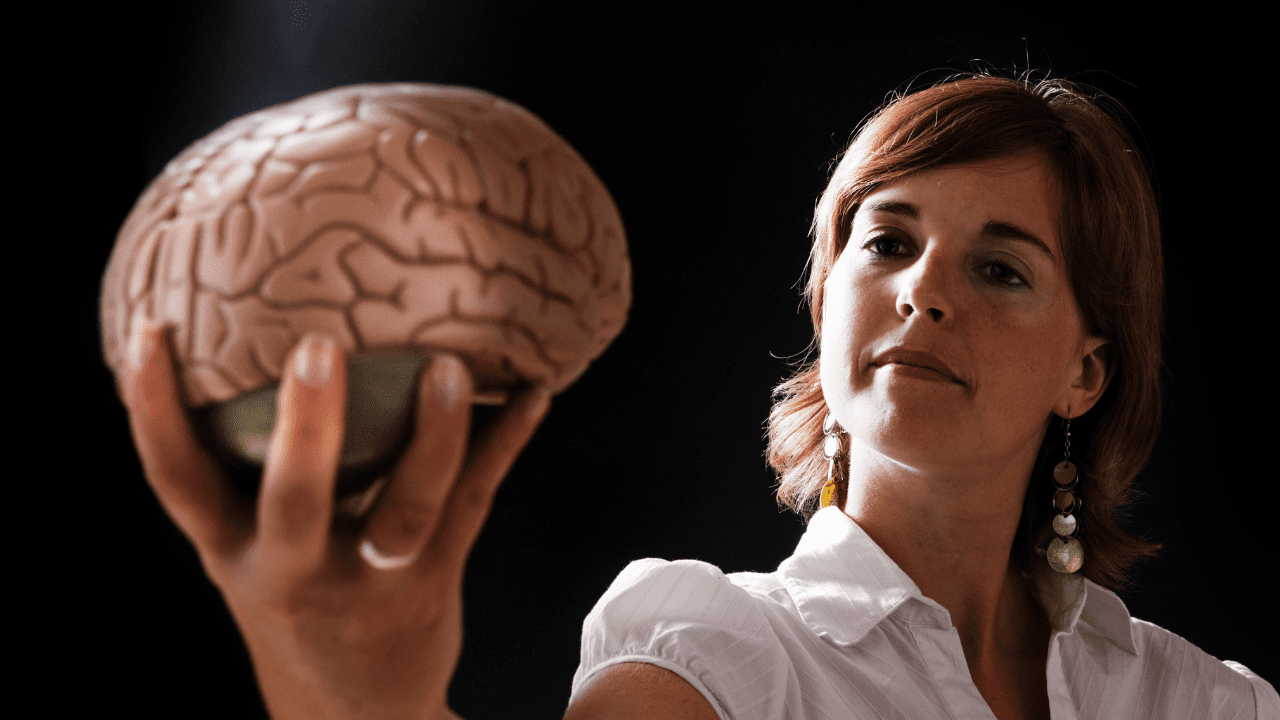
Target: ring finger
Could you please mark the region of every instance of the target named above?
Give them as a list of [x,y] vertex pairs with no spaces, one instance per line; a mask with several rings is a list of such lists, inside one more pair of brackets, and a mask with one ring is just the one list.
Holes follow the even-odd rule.
[[412,563],[438,525],[465,456],[470,421],[473,381],[464,363],[453,355],[439,355],[432,362],[420,384],[414,437],[394,471],[392,480],[377,501],[360,551],[363,558],[372,566],[381,570],[394,570]]

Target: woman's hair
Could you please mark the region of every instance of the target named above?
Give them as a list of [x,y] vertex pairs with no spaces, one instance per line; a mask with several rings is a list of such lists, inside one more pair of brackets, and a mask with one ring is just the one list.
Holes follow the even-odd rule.
[[[1131,563],[1156,553],[1160,545],[1128,535],[1116,524],[1116,511],[1134,497],[1133,480],[1150,455],[1162,416],[1160,383],[1163,268],[1157,204],[1144,161],[1117,116],[1125,116],[1124,108],[1104,94],[1061,80],[1012,79],[971,73],[892,100],[866,120],[839,163],[817,205],[805,293],[815,329],[814,348],[820,344],[825,281],[847,242],[858,204],[877,187],[926,169],[1034,152],[1044,158],[1056,178],[1061,200],[1059,231],[1066,272],[1088,334],[1110,340],[1110,383],[1091,411],[1071,421],[1071,458],[1080,470],[1080,538],[1086,549],[1082,574],[1105,587],[1119,588]],[[779,473],[778,501],[807,517],[813,512],[826,479],[827,461],[822,451],[822,423],[828,409],[822,392],[818,357],[773,390],[775,402],[768,423],[768,461]],[[1050,423],[1027,492],[1012,551],[1025,571],[1043,560],[1043,548],[1052,535],[1051,468],[1062,458],[1063,434],[1060,422]],[[849,458],[849,435],[841,433],[842,458]]]

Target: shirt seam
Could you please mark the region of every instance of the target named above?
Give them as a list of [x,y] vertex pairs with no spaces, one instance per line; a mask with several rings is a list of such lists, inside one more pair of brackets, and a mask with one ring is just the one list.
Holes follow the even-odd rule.
[[587,688],[591,685],[600,673],[612,666],[623,663],[643,663],[658,666],[678,675],[696,689],[708,702],[721,720],[733,720],[712,691],[694,674],[686,668],[662,657],[638,654],[628,654],[609,658],[595,666],[585,675],[583,680],[571,694],[570,705]]

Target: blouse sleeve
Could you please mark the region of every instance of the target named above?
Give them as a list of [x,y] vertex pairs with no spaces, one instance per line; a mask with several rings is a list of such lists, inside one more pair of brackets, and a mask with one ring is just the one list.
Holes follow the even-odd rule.
[[662,667],[681,676],[706,698],[722,720],[749,720],[782,718],[790,665],[786,653],[756,600],[713,565],[698,561],[645,559],[631,563],[621,572],[584,621],[580,663],[573,680],[570,703],[606,668],[622,662],[644,662]]
[[1240,663],[1232,661],[1224,661],[1224,664],[1247,679],[1252,687],[1254,695],[1256,710],[1255,717],[1259,720],[1280,719],[1280,695],[1270,683],[1257,675]]

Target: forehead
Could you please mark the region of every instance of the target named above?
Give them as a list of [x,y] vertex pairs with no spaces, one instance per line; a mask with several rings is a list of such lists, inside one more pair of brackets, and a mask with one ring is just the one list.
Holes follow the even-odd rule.
[[1060,199],[1053,172],[1039,155],[1030,154],[973,163],[945,166],[912,173],[875,189],[862,200],[853,219],[855,223],[870,222],[887,207],[925,223],[943,222],[980,225],[993,221],[1025,226],[1048,241],[1050,235],[1056,245]]

